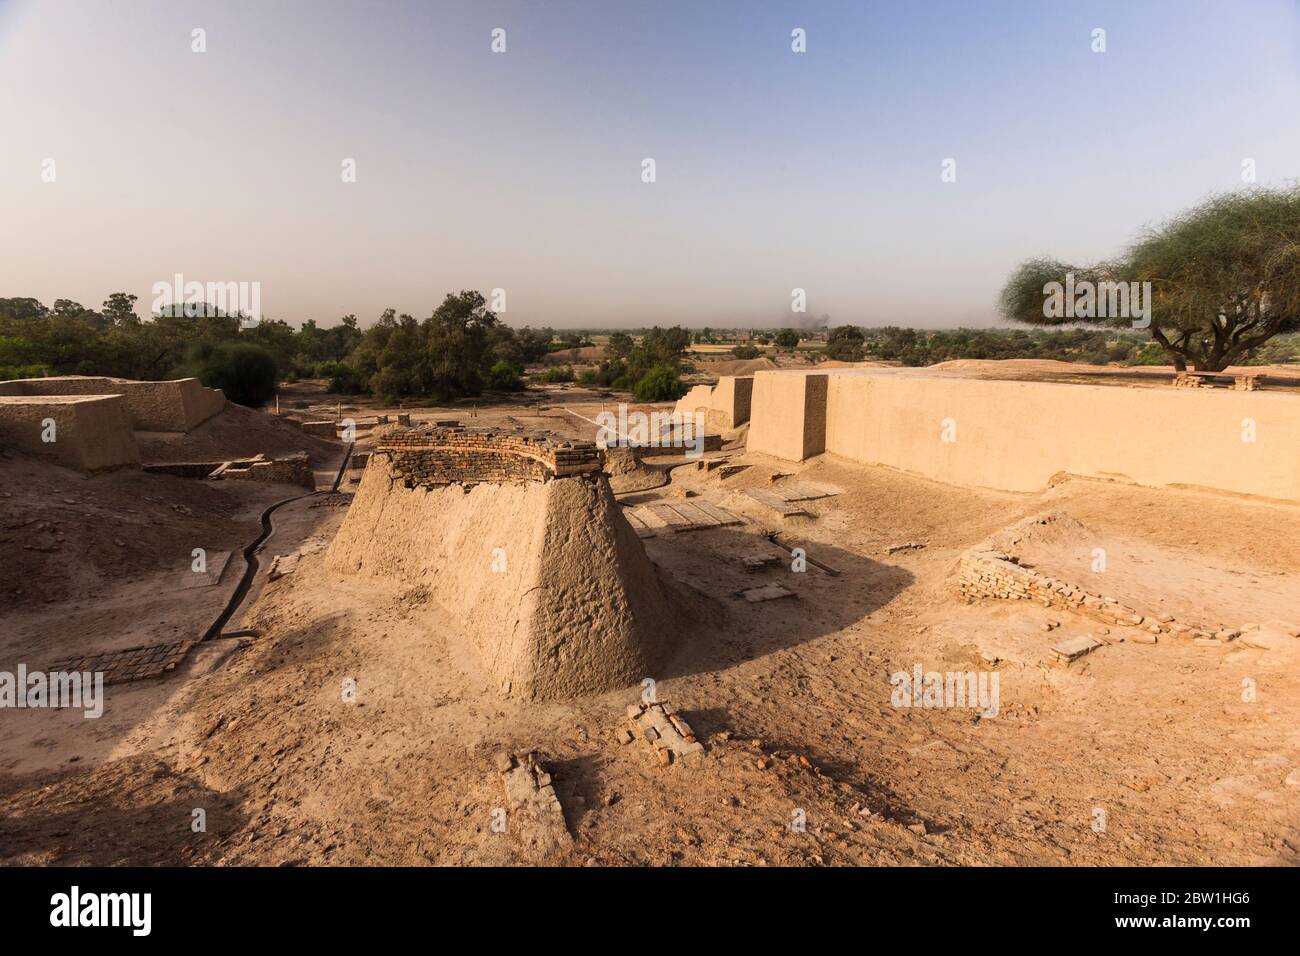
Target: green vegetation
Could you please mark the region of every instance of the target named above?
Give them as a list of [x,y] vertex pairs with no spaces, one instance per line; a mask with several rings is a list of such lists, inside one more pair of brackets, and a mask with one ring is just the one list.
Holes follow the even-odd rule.
[[685,393],[686,387],[681,381],[682,357],[690,343],[690,334],[680,327],[665,329],[654,327],[643,335],[639,343],[624,333],[611,334],[608,350],[611,355],[597,367],[584,373],[580,381],[587,385],[635,391],[640,400],[642,391],[664,396],[643,401],[675,400]]
[[780,349],[793,350],[798,346],[800,338],[798,333],[792,329],[786,328],[779,331],[775,337],[775,343]]
[[[327,376],[332,390],[347,393],[373,393],[388,399],[427,395],[441,401],[480,393],[483,388],[518,390],[524,364],[537,361],[555,346],[553,330],[511,329],[499,323],[478,292],[451,294],[423,322],[388,309],[374,326],[362,333],[355,315],[344,316],[340,325],[325,330],[309,319],[298,330],[283,321],[264,319],[253,327],[241,328],[239,319],[209,306],[183,306],[143,321],[134,311],[135,296],[114,292],[98,312],[61,298],[49,308],[32,298],[0,299],[0,379],[87,373],[150,380],[194,373],[210,385],[226,380],[243,398],[232,400],[256,403],[274,395],[274,381]],[[560,345],[591,344],[589,337],[562,337]],[[264,386],[268,357],[272,366],[271,391]]]
[[501,359],[494,363],[488,373],[486,382],[487,388],[497,391],[503,391],[510,392],[523,390],[522,369],[505,359]]
[[668,365],[656,365],[637,381],[634,388],[634,394],[637,400],[643,402],[651,402],[674,401],[682,396],[686,390],[681,381],[676,369]]
[[1300,186],[1283,189],[1260,189],[1217,196],[1147,233],[1113,261],[1082,267],[1044,258],[1026,261],[1014,272],[1001,293],[1001,310],[1008,319],[1035,325],[1057,326],[1080,323],[1133,329],[1132,316],[1108,308],[1104,317],[1078,319],[1076,310],[1051,310],[1045,307],[1049,283],[1071,284],[1150,283],[1150,335],[1180,371],[1191,363],[1201,371],[1218,371],[1244,360],[1276,335],[1300,331]]
[[547,384],[554,384],[571,382],[575,381],[576,376],[571,366],[566,365],[548,369],[539,376],[537,380]]
[[198,377],[205,386],[221,389],[230,401],[252,407],[260,407],[275,395],[278,379],[278,369],[274,358],[267,350],[256,345],[238,342],[200,342],[191,349],[189,362],[178,370],[180,375]]
[[741,359],[745,360],[757,358],[764,353],[757,347],[750,345],[738,345],[732,349],[732,355],[737,359]]
[[824,352],[825,357],[832,360],[845,361],[862,361],[864,351],[864,336],[862,331],[852,326],[840,326],[831,330],[828,337],[827,346]]

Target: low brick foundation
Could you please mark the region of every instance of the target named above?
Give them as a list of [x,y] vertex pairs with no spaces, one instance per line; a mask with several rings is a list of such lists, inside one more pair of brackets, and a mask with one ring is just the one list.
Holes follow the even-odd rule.
[[393,472],[409,488],[420,486],[435,487],[450,484],[541,482],[556,478],[601,472],[604,460],[593,442],[559,440],[548,437],[450,427],[422,426],[392,430],[380,438],[374,453],[389,458]]
[[104,685],[118,684],[138,680],[161,677],[173,670],[180,664],[193,646],[194,641],[186,640],[178,642],[96,653],[57,662],[46,667],[49,673],[91,672],[104,674]]
[[318,437],[333,439],[337,437],[338,426],[332,421],[315,421],[311,422],[300,422],[300,429],[306,434]]
[[1178,621],[1169,614],[1131,607],[1117,600],[1020,566],[1014,556],[995,550],[977,547],[961,555],[958,571],[959,590],[969,601],[982,598],[1018,601],[1034,601],[1042,606],[1073,612],[1107,625],[1139,629],[1154,635],[1166,635],[1190,638],[1215,638],[1226,642],[1238,636],[1240,631],[1219,626]]
[[134,430],[172,432],[188,432],[223,410],[226,402],[222,391],[204,387],[198,379],[188,378],[166,381],[139,381],[108,377],[74,375],[0,382],[0,396],[25,396],[120,395],[124,398],[131,426]]
[[257,458],[224,463],[208,476],[214,480],[237,480],[267,482],[275,482],[298,485],[315,491],[316,480],[308,457],[305,453],[278,459]]

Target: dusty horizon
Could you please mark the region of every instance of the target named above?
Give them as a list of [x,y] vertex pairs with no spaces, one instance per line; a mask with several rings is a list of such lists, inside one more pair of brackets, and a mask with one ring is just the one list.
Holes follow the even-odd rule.
[[[997,290],[1020,260],[1043,254],[1086,263],[1114,255],[1141,232],[1216,192],[1300,177],[1300,131],[1276,121],[1300,98],[1300,19],[1290,3],[1252,3],[1249,18],[1218,4],[1088,5],[1068,10],[1014,3],[995,19],[956,3],[899,9],[714,5],[676,18],[654,10],[524,5],[390,4],[380,18],[364,7],[340,3],[259,5],[38,3],[0,3],[0,98],[9,146],[0,156],[0,203],[10,227],[0,239],[0,294],[97,305],[115,290],[149,300],[152,285],[179,273],[199,282],[259,283],[265,316],[329,326],[350,312],[369,324],[388,306],[421,318],[450,290],[505,291],[507,324],[562,328],[791,326],[824,314],[831,324],[948,328],[993,326]],[[1111,116],[1132,127],[1122,149],[1086,146],[1112,140]],[[1062,111],[1098,122],[1062,124]]]

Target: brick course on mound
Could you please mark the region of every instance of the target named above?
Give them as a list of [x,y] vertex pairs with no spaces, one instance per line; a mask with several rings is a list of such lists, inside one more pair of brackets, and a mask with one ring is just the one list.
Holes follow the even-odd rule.
[[1015,556],[986,546],[978,546],[963,554],[959,561],[958,588],[968,601],[980,598],[1019,601],[1036,601],[1042,606],[1073,612],[1108,625],[1134,628],[1153,634],[1230,641],[1240,634],[1239,630],[1180,621],[1167,613],[1146,611],[1126,605],[1118,600],[1021,566]]
[[425,426],[394,429],[377,441],[375,452],[389,457],[394,475],[402,480],[406,487],[434,487],[451,484],[542,482],[552,479],[600,472],[604,463],[595,443],[579,441],[560,441],[548,437],[449,427]]

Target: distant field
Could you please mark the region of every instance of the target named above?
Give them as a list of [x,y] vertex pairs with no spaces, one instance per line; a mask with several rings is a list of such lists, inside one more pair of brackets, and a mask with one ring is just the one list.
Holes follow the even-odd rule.
[[688,348],[688,352],[699,354],[722,354],[731,352],[735,345],[723,344],[693,344]]

